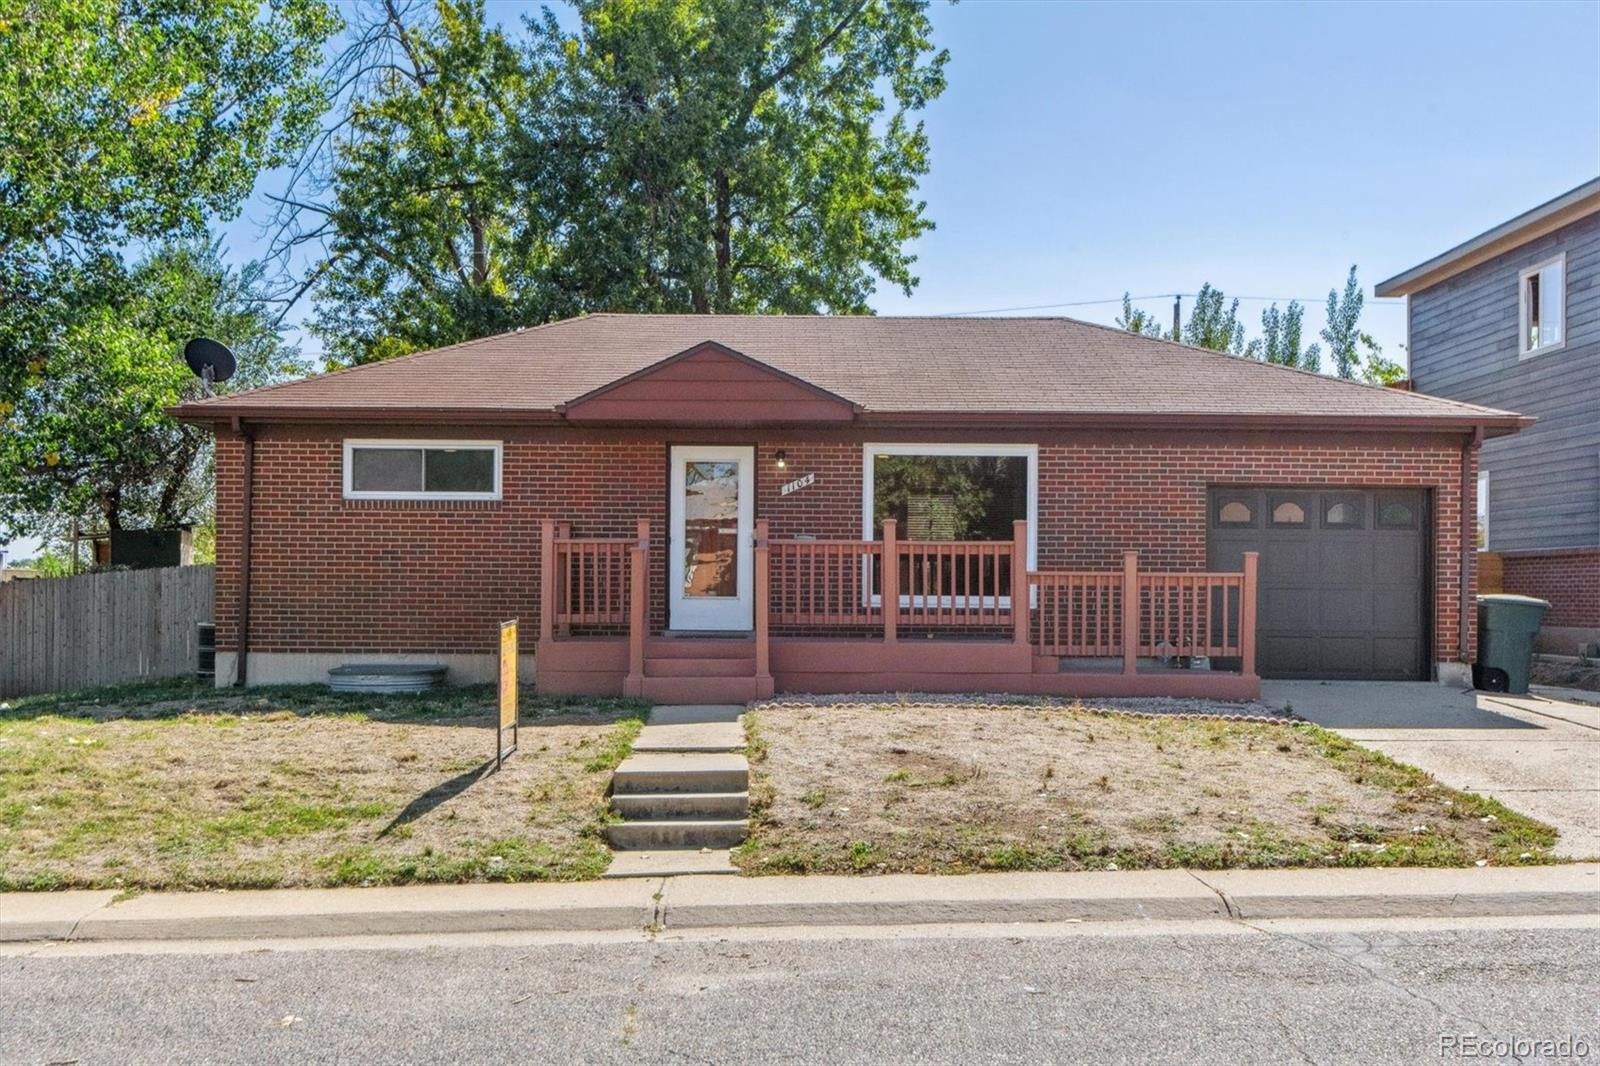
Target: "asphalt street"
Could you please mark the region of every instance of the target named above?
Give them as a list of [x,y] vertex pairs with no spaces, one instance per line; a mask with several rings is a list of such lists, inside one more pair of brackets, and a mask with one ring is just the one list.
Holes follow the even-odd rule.
[[1389,1063],[1513,1061],[1511,1055],[1460,1056],[1467,1039],[1520,1040],[1521,1061],[1600,1061],[1600,919],[1550,918],[1242,924],[1230,922],[700,934],[657,938],[627,934],[562,939],[535,935],[303,944],[13,948],[0,958],[0,1062],[32,1064],[538,1062],[1008,1062]]

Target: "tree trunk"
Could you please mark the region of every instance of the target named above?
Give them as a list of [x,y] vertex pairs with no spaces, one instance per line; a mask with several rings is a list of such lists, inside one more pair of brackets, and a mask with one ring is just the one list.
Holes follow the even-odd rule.
[[487,243],[483,223],[474,216],[470,221],[472,240],[472,279],[475,286],[482,286],[487,283],[489,270]]
[[730,181],[725,170],[718,169],[714,174],[715,192],[715,216],[713,230],[716,258],[716,305],[714,310],[719,313],[729,312],[732,308],[731,203]]

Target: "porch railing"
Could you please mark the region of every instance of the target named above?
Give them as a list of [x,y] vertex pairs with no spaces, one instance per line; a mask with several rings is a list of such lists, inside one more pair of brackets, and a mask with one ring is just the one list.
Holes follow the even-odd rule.
[[540,640],[548,641],[570,635],[573,626],[627,627],[630,647],[630,681],[643,677],[644,643],[648,622],[648,561],[650,528],[648,519],[639,518],[635,538],[573,538],[569,523],[545,519],[541,526]]
[[[793,629],[879,631],[886,642],[898,641],[900,629],[1009,632],[1011,640],[1044,658],[1121,658],[1122,673],[1135,673],[1138,658],[1236,658],[1244,675],[1255,673],[1257,554],[1245,553],[1241,572],[1141,572],[1137,552],[1127,551],[1118,571],[1030,571],[1027,566],[1027,525],[1017,521],[1011,541],[900,541],[894,520],[884,522],[881,541],[771,538],[766,520],[758,520],[753,554],[757,677],[766,676],[771,625]],[[541,640],[563,638],[578,626],[628,627],[631,681],[642,677],[648,617],[649,521],[640,518],[634,538],[574,538],[567,523],[545,520],[542,530]]]

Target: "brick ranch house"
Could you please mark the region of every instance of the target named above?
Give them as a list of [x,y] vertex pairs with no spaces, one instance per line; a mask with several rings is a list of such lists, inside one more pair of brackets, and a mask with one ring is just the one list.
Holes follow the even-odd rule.
[[1516,414],[1296,371],[1066,319],[668,316],[598,314],[175,408],[177,416],[216,430],[218,684],[312,681],[347,661],[442,661],[459,682],[491,679],[500,621],[519,618],[538,687],[551,692],[639,694],[663,701],[739,700],[781,691],[993,691],[1078,695],[1165,694],[1254,697],[1261,677],[1464,679],[1473,651],[1473,507],[1478,445],[1529,423]]

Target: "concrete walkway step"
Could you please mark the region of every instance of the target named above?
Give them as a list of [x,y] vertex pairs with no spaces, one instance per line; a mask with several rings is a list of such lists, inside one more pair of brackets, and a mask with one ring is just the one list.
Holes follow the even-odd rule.
[[681,792],[687,793],[744,792],[748,790],[748,762],[742,754],[668,753],[645,753],[629,756],[615,769],[613,777],[613,794]]
[[718,722],[740,722],[746,708],[743,704],[730,703],[726,704],[667,704],[654,706],[648,719],[650,725],[702,724]]
[[747,818],[749,808],[749,796],[747,791],[734,792],[689,793],[679,792],[657,793],[624,793],[612,795],[612,805],[626,819],[658,820],[674,818],[709,819]]
[[629,820],[607,826],[608,841],[613,848],[630,850],[678,848],[728,848],[743,842],[748,832],[748,820],[742,819],[683,819]]
[[632,747],[633,753],[742,753],[746,746],[745,732],[739,722],[713,722],[645,725]]
[[733,875],[739,872],[732,862],[730,849],[657,849],[645,851],[622,851],[615,854],[610,866],[602,876],[606,879],[615,879],[696,875]]
[[749,701],[772,695],[772,682],[770,677],[763,682],[752,676],[719,677],[715,676],[659,677],[647,675],[642,679],[642,695],[646,698],[664,703],[681,703],[723,701]]

